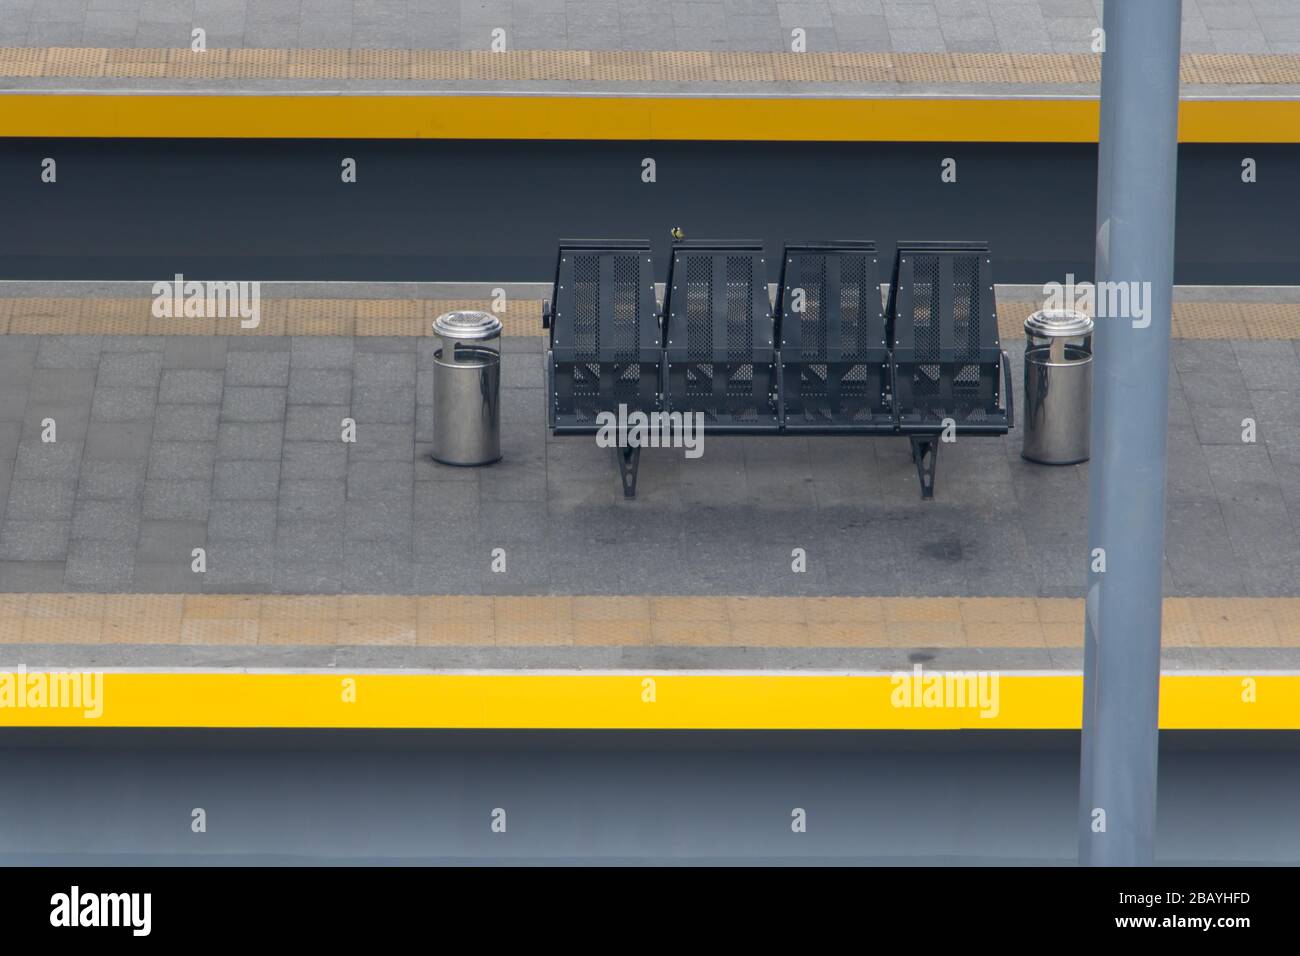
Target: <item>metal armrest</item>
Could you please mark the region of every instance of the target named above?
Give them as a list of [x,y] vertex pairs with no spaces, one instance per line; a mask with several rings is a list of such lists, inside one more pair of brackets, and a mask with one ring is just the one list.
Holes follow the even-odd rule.
[[1006,350],[1001,350],[1001,356],[1003,373],[1005,386],[1006,404],[1008,419],[1008,429],[1014,428],[1014,394],[1009,356]]

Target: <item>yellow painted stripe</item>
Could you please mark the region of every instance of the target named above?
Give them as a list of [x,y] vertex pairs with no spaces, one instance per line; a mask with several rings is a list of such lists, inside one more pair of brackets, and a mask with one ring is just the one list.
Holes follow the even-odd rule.
[[[174,673],[112,673],[103,675],[103,714],[91,720],[81,710],[0,706],[0,726],[153,727],[648,729],[1008,729],[1076,729],[1080,727],[1082,680],[1079,676],[1005,675],[1000,677],[997,713],[983,718],[977,708],[895,707],[891,676],[735,675],[653,674],[655,702],[644,702],[646,675],[251,674],[247,673]],[[1167,675],[1162,678],[1160,724],[1163,729],[1300,729],[1300,675],[1226,676]],[[347,681],[355,681],[355,702],[343,700]],[[1254,701],[1243,701],[1245,681],[1253,681]]]
[[[0,101],[0,137],[52,137],[500,139],[807,141],[1096,142],[1099,104],[1092,99],[648,97],[550,95],[391,95],[357,96],[323,95],[108,94],[6,93]],[[1300,142],[1300,100],[1187,100],[1182,107],[1182,139],[1187,142]]]

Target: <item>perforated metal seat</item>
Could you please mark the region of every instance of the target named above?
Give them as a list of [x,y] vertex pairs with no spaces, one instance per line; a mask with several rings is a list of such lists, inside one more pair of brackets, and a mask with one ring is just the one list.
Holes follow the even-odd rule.
[[563,240],[560,245],[552,300],[545,309],[544,323],[549,326],[548,376],[550,380],[549,422],[557,433],[592,433],[598,430],[597,416],[603,411],[617,413],[621,404],[629,411],[653,412],[662,408],[662,340],[653,282],[652,260],[648,241],[609,241]]
[[[1000,347],[990,258],[986,242],[900,242],[894,264],[888,308],[892,349],[894,401],[899,431],[910,436],[924,497],[932,496],[939,437],[945,433],[1003,435],[1014,424],[1009,359]],[[999,373],[1004,374],[1006,405],[1002,403],[1003,386]]]
[[1004,361],[997,329],[996,305],[988,246],[984,243],[908,243],[899,243],[890,290],[889,303],[898,421],[903,431],[941,431],[946,420],[952,420],[958,432],[1005,433],[1009,428],[1008,409],[1002,405],[1000,375]]
[[766,262],[761,243],[688,241],[674,243],[665,299],[666,401],[670,412],[703,413],[705,428],[715,432],[774,432],[780,428],[776,391],[774,320],[767,284]]
[[885,315],[881,300],[876,245],[864,240],[787,244],[782,261],[777,320],[781,364],[780,393],[783,427],[794,432],[891,433],[896,429],[889,385],[889,355]]

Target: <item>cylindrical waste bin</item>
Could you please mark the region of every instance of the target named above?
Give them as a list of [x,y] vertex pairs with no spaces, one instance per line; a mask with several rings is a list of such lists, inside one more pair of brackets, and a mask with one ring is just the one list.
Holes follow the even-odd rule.
[[1037,311],[1025,321],[1026,347],[1024,362],[1024,430],[1022,456],[1028,460],[1048,464],[1073,464],[1088,460],[1090,453],[1090,409],[1092,382],[1092,347],[1093,320],[1081,311],[1062,309]]
[[432,457],[441,463],[468,466],[486,464],[500,460],[500,355],[498,342],[502,327],[501,322],[489,313],[474,311],[454,311],[439,316],[433,323],[433,332],[441,338],[441,346],[434,354],[433,385],[433,434]]

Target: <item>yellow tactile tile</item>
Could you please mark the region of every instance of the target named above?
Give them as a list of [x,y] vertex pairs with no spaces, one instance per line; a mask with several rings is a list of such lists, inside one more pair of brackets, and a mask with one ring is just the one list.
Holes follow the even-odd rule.
[[705,621],[728,622],[726,600],[721,598],[695,597],[650,597],[651,617],[656,622],[694,622]]
[[[262,299],[260,326],[247,330],[235,319],[154,318],[149,298],[0,298],[0,333],[23,334],[216,335],[247,335],[430,336],[433,319],[442,313],[462,309],[493,311],[492,300],[396,299],[372,300],[324,299]],[[1172,332],[1175,338],[1202,339],[1248,338],[1274,340],[1300,338],[1300,303],[1239,303],[1177,302],[1173,309]],[[536,336],[544,334],[540,321],[542,300],[511,298],[497,314],[506,336]],[[1023,337],[1023,322],[1041,303],[1010,299],[998,301],[999,334],[1004,342]]]
[[269,620],[263,619],[259,624],[258,645],[298,645],[325,646],[338,644],[339,625],[337,621],[307,621]]
[[[632,645],[798,647],[1080,647],[1085,634],[1082,599],[915,597],[706,597],[610,596],[158,595],[0,594],[0,643],[212,644],[235,645],[628,646]],[[1300,598],[1166,598],[1163,605],[1163,644],[1169,647],[1300,647]]]
[[730,624],[724,620],[687,621],[683,620],[654,620],[651,625],[651,639],[653,644],[665,646],[732,646]]
[[958,599],[959,614],[962,621],[968,626],[975,624],[1035,624],[1040,620],[1035,599],[1031,597],[1021,598],[1005,598],[977,597]]
[[870,621],[858,623],[846,621],[810,621],[808,628],[808,638],[809,646],[818,647],[868,647],[877,648],[890,646],[887,625],[882,621]]
[[959,621],[923,620],[909,620],[907,621],[892,621],[886,624],[886,633],[889,646],[900,648],[947,648],[968,646],[964,629]]
[[259,636],[259,625],[256,620],[234,619],[187,619],[182,622],[180,643],[188,645],[257,645]]
[[1057,598],[1040,598],[1035,599],[1038,620],[1046,624],[1065,624],[1071,626],[1076,626],[1081,629],[1084,622],[1084,602],[1079,599]]
[[972,647],[1047,647],[1042,624],[1036,620],[1029,621],[1019,620],[977,620],[964,622],[965,643]]
[[806,618],[810,624],[820,627],[836,624],[858,625],[865,624],[883,624],[885,620],[883,599],[876,597],[809,597],[803,599],[804,611]]
[[419,643],[436,645],[485,644],[494,643],[494,600],[488,596],[439,595],[417,598],[417,637]]
[[806,647],[811,645],[811,629],[806,623],[791,621],[765,621],[756,620],[731,624],[729,644],[733,646],[773,647]]
[[912,597],[890,598],[884,602],[885,618],[888,623],[950,623],[961,624],[960,604],[958,600],[949,598]]
[[[1100,82],[1100,57],[1094,54],[914,53],[846,52],[842,53],[647,51],[327,49],[209,49],[202,53],[179,47],[167,49],[53,48],[0,48],[0,75],[6,77],[231,79],[496,80],[635,83],[658,82],[687,83],[715,82],[876,83],[1062,84]],[[1182,82],[1189,84],[1300,84],[1300,58],[1282,55],[1188,54],[1182,57]]]
[[758,623],[805,623],[807,619],[805,605],[802,600],[774,597],[734,597],[725,599],[728,618],[734,625],[752,625]]
[[255,595],[187,595],[183,597],[182,616],[186,621],[211,620],[258,620],[261,615],[262,597]]
[[573,643],[573,625],[572,598],[564,596],[553,597],[535,596],[502,596],[494,598],[494,612],[496,639],[498,645],[566,645]]

